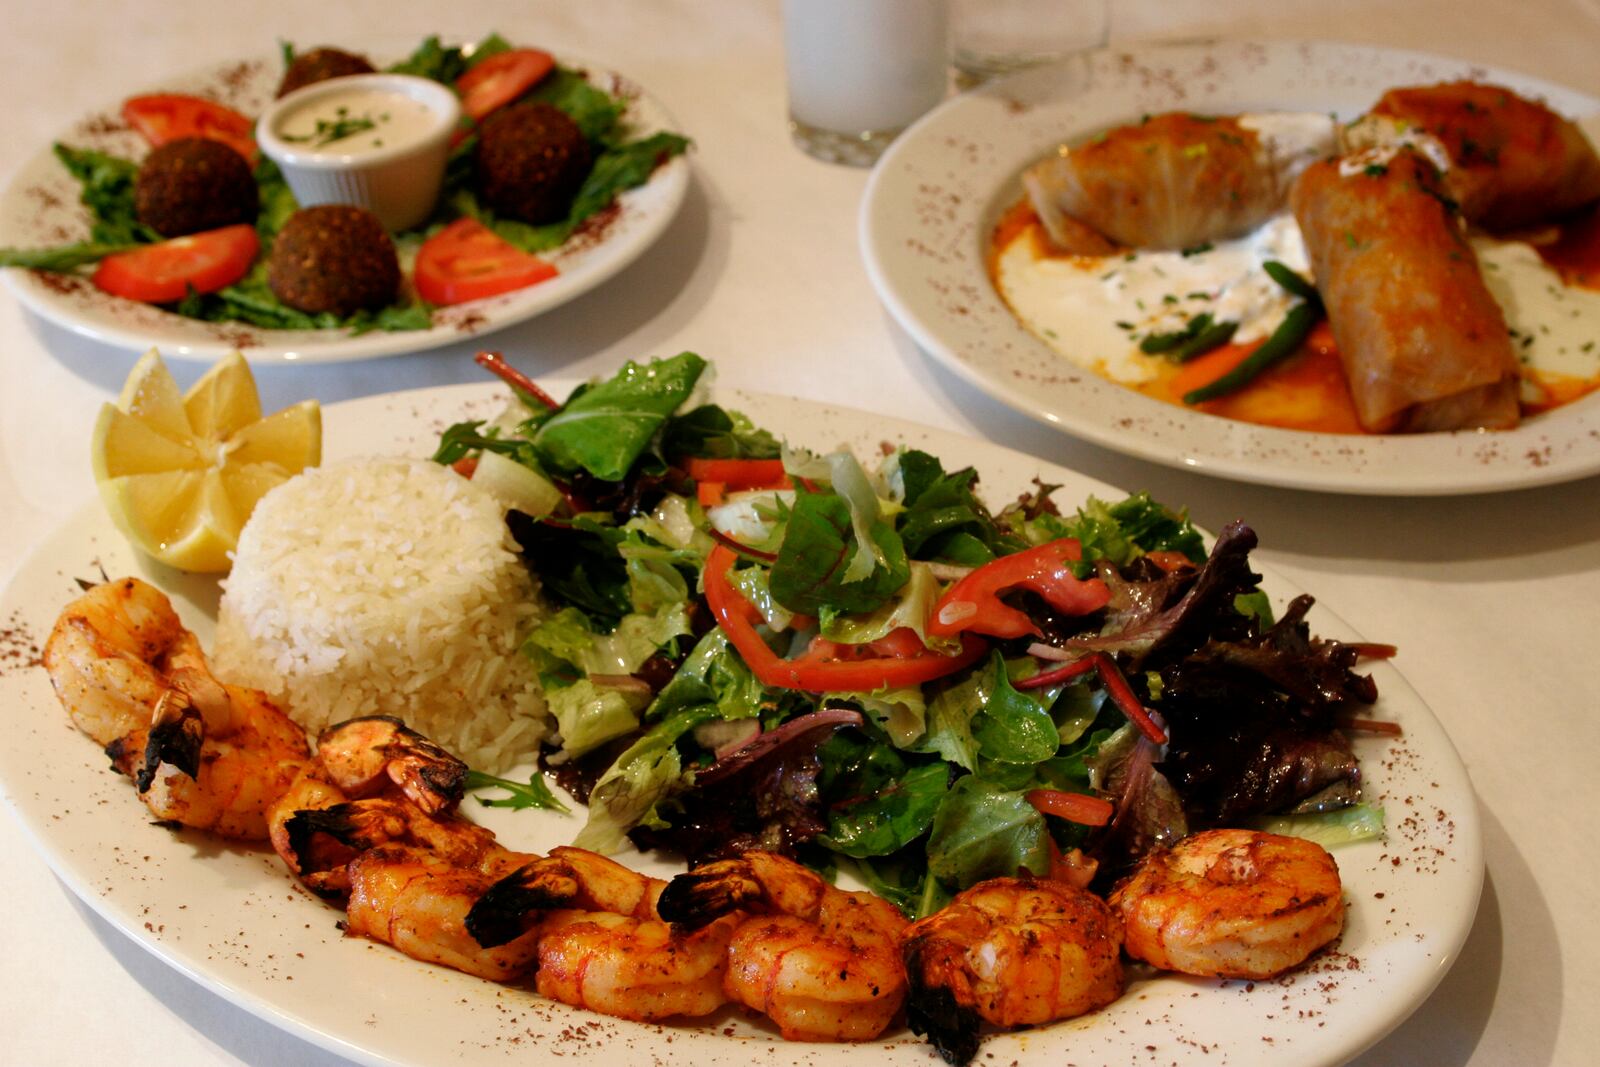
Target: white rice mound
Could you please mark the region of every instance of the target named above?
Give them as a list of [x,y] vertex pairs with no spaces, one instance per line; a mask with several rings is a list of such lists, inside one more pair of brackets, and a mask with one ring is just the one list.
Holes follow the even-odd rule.
[[314,736],[325,727],[357,715],[395,715],[479,769],[497,773],[531,755],[550,726],[533,666],[517,649],[539,612],[534,585],[493,496],[446,467],[423,460],[367,457],[309,470],[273,489],[258,502],[240,537],[231,573],[223,584],[213,661],[220,678],[266,691]]

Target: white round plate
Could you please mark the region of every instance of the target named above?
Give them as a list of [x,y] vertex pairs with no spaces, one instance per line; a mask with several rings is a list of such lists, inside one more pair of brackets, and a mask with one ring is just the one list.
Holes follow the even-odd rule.
[[[231,846],[198,833],[154,826],[127,781],[111,772],[97,746],[70,727],[41,667],[0,658],[0,705],[10,710],[7,743],[0,746],[0,790],[49,863],[74,892],[129,937],[209,989],[290,1032],[366,1064],[501,1066],[533,1045],[585,1064],[853,1064],[867,1053],[878,1064],[929,1067],[930,1048],[901,1028],[865,1048],[785,1043],[764,1023],[727,1009],[704,1023],[662,1027],[604,1018],[404,957],[391,949],[340,935],[338,910],[297,887],[268,848]],[[1404,738],[1358,740],[1369,799],[1385,806],[1390,838],[1337,849],[1350,910],[1341,942],[1297,974],[1259,984],[1139,974],[1121,999],[1097,1014],[1038,1030],[987,1037],[979,1061],[1055,1067],[1065,1062],[1300,1067],[1341,1063],[1378,1040],[1422,1003],[1453,962],[1472,924],[1483,876],[1478,816],[1467,774],[1438,721],[1390,663],[1372,665],[1382,696],[1374,715],[1403,725]],[[130,551],[97,502],[89,504],[35,552],[0,599],[6,628],[41,643],[61,608],[78,593],[73,578],[140,574],[172,594],[186,620],[209,645],[216,600],[215,582],[160,569]],[[1064,505],[1092,494],[1120,500],[1118,490],[994,445],[861,412],[769,396],[726,393],[721,400],[792,441],[823,449],[847,442],[865,454],[886,439],[923,448],[955,465],[975,464],[996,501],[1026,489],[1035,475],[1063,486],[1056,496]],[[506,393],[495,385],[467,385],[332,405],[326,413],[328,459],[377,450],[425,456],[449,422],[499,413]],[[541,849],[572,839],[579,817],[485,809],[470,800],[463,809],[493,826],[511,847]],[[1345,625],[1318,608],[1313,629],[1328,636],[1356,640]],[[1279,606],[1298,590],[1268,580]],[[630,862],[663,874],[666,868],[633,856]]]
[[[646,183],[620,195],[614,208],[602,213],[560,247],[540,255],[558,267],[558,276],[531,287],[434,311],[430,329],[352,334],[349,330],[272,330],[237,322],[205,322],[98,291],[85,277],[12,268],[0,271],[16,296],[37,314],[85,337],[137,351],[158,347],[167,358],[212,361],[238,348],[257,364],[353,361],[435,348],[516,324],[576,298],[623,270],[658,239],[675,216],[687,191],[691,169],[686,154],[660,165]],[[18,171],[0,197],[0,247],[45,247],[88,238],[90,218],[79,202],[80,188],[46,145]],[[142,91],[191,93],[219,101],[250,117],[258,114],[273,97],[281,72],[281,60],[264,58],[215,65]],[[137,160],[149,150],[143,139],[120,119],[120,99],[61,132],[56,141]],[[624,118],[640,136],[677,127],[662,105],[624,76],[571,56],[562,56],[561,65],[584,71],[594,84],[629,101]]]
[[1370,494],[1442,495],[1519,488],[1564,481],[1600,471],[1600,393],[1531,419],[1509,432],[1470,431],[1411,435],[1334,435],[1257,426],[1164,404],[1075,366],[1025,330],[998,296],[986,271],[986,247],[999,215],[1022,196],[1021,171],[1057,146],[1151,113],[1178,110],[1220,114],[1277,109],[1331,112],[1348,119],[1365,111],[1389,87],[1464,78],[1494,81],[1540,98],[1574,120],[1600,119],[1600,99],[1521,75],[1425,54],[1334,43],[1216,41],[1096,52],[973,90],[946,102],[893,142],[871,177],[861,210],[860,239],[868,273],[884,304],[923,349],[966,380],[1014,409],[1095,444],[1159,463],[1237,480],[1316,490]]

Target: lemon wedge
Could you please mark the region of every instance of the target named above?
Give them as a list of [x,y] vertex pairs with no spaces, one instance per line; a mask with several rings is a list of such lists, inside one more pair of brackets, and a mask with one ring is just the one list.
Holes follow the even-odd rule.
[[226,572],[240,531],[260,497],[279,483],[320,461],[321,443],[320,407],[311,399],[263,418],[254,378],[244,358],[236,351],[215,364],[184,394],[154,348],[136,362],[116,403],[105,403],[96,422],[91,450],[94,474],[104,502],[118,528],[134,545],[154,558],[175,568],[196,572]]

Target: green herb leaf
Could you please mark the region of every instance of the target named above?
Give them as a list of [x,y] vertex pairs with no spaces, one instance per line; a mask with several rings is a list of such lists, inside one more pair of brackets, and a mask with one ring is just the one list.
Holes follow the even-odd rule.
[[466,790],[473,791],[481,789],[496,788],[505,790],[509,795],[500,798],[478,797],[479,803],[485,806],[523,810],[533,808],[570,813],[570,809],[553,794],[541,773],[535,771],[527,784],[499,777],[475,770],[469,770],[465,785]]

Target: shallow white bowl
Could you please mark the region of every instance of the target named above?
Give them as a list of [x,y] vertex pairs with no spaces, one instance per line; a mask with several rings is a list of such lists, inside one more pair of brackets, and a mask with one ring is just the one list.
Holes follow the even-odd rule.
[[[438,199],[450,146],[461,112],[458,98],[448,87],[426,78],[395,74],[367,74],[330,79],[293,91],[271,104],[257,123],[257,143],[280,168],[301,207],[332,203],[353,205],[372,211],[389,231],[412,229],[427,219]],[[284,139],[285,121],[321,100],[357,89],[404,96],[426,107],[429,123],[423,132],[390,145],[359,151],[342,150],[338,141],[321,147]]]

